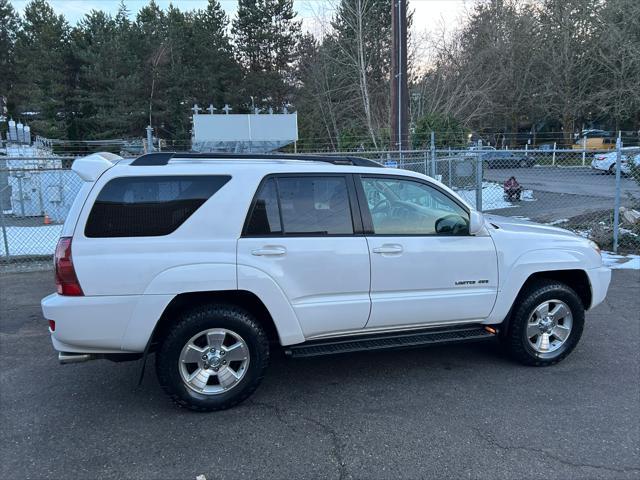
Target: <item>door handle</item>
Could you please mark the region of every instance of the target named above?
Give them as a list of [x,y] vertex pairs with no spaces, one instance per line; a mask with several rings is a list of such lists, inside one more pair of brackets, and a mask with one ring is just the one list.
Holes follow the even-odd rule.
[[385,244],[380,247],[373,248],[372,252],[379,254],[398,254],[403,252],[403,249],[401,245],[395,244]]
[[266,246],[261,248],[257,249],[251,251],[252,255],[257,256],[280,256],[286,254],[286,249],[281,246]]

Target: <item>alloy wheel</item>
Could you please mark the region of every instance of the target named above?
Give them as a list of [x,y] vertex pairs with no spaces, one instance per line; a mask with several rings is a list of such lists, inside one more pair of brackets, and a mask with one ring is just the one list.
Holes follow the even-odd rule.
[[213,328],[201,332],[195,335],[186,343],[181,352],[178,361],[178,366],[182,380],[187,387],[198,393],[206,395],[216,395],[225,393],[239,384],[246,374],[250,359],[250,355],[248,345],[242,337],[233,331],[221,328]]
[[567,304],[559,300],[548,300],[537,306],[529,317],[526,330],[526,334],[527,340],[531,348],[536,352],[542,354],[550,353],[559,349],[567,340],[571,332],[573,320],[571,311]]

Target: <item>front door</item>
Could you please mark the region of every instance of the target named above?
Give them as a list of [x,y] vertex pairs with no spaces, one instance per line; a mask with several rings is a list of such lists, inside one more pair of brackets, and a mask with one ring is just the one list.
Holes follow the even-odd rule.
[[253,267],[269,275],[286,295],[296,314],[306,337],[364,328],[370,311],[369,287],[370,277],[369,255],[366,239],[362,234],[353,179],[351,175],[311,174],[269,176],[263,181],[253,202],[243,234],[238,243],[238,264]]
[[385,176],[362,176],[360,195],[365,197],[361,203],[369,206],[363,210],[363,221],[370,251],[371,265],[371,292],[372,308],[367,328],[432,325],[482,320],[490,314],[496,298],[498,281],[497,258],[494,243],[489,235],[469,236],[469,213],[467,208],[443,190],[422,180]]

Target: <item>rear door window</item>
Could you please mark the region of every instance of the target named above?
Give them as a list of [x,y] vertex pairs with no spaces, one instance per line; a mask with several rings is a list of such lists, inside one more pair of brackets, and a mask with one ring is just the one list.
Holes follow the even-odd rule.
[[231,176],[146,176],[144,177],[121,177],[110,180],[99,193],[89,215],[85,228],[85,236],[92,238],[159,236],[170,234],[186,221],[196,210],[230,180]]
[[282,233],[280,214],[278,206],[277,190],[275,178],[271,178],[263,182],[254,199],[252,212],[246,224],[245,233],[250,236],[267,235],[278,235]]
[[285,176],[268,179],[263,183],[254,200],[253,207],[245,227],[245,234],[251,236],[274,235],[301,235],[305,236],[324,235],[350,235],[354,233],[352,212],[346,178],[342,176],[309,176]]

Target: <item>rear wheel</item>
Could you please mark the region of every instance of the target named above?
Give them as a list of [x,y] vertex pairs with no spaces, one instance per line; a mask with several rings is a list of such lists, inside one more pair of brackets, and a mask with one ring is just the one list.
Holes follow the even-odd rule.
[[607,172],[610,175],[615,175],[615,172],[616,166],[614,162],[609,168]]
[[507,348],[512,357],[524,364],[536,366],[545,366],[557,363],[567,356],[576,346],[581,336],[584,325],[584,308],[579,297],[571,288],[564,284],[553,280],[540,280],[530,285],[527,289],[519,298],[513,314],[505,340]]
[[256,389],[264,375],[269,359],[268,339],[264,330],[249,313],[235,306],[223,305],[207,305],[187,312],[170,331],[161,344],[156,355],[156,369],[159,381],[163,389],[178,405],[197,411],[209,411],[226,409],[244,400]]

